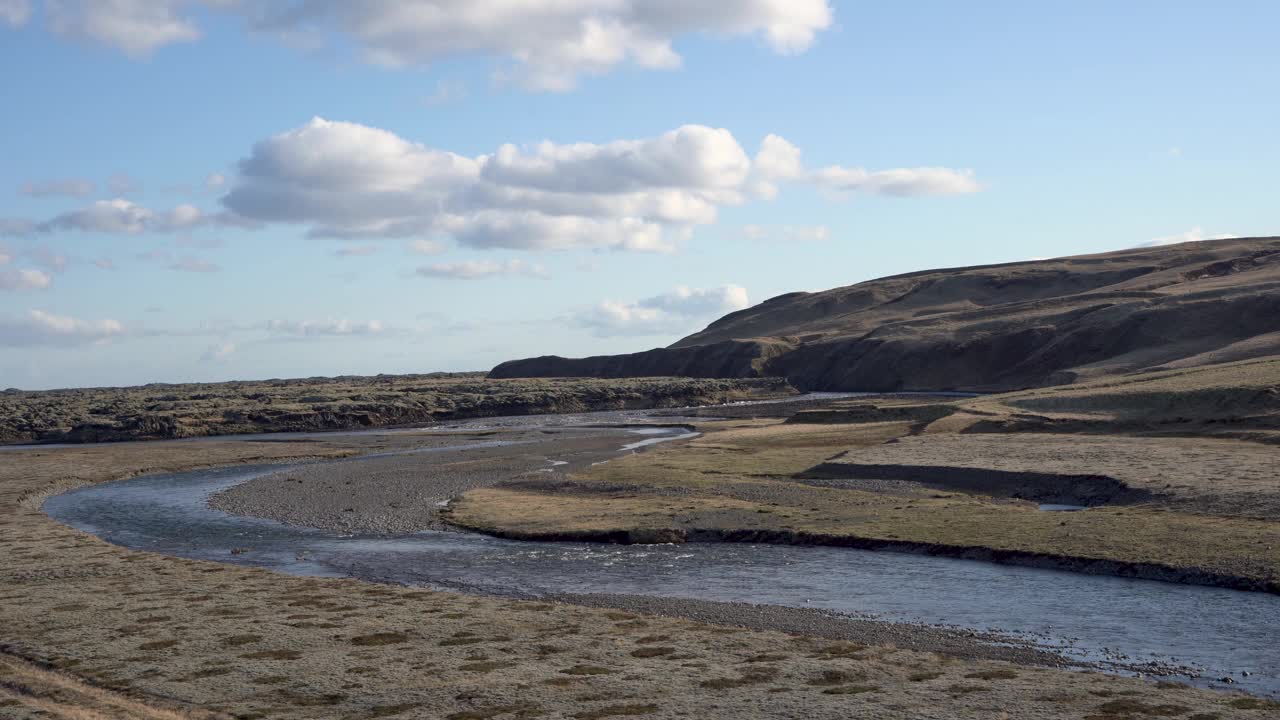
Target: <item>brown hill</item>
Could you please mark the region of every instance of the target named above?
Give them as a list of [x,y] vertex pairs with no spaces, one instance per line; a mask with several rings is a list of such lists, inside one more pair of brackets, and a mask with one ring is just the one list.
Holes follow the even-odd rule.
[[1001,391],[1061,384],[1144,370],[1193,367],[1280,354],[1280,237],[1210,241],[1036,261],[919,272],[879,279],[817,293],[790,293],[729,315],[669,347],[635,354],[574,359],[551,356],[503,363],[491,372],[491,377],[615,377],[669,375],[704,377],[784,376],[801,389],[889,391],[900,390],[962,390]]

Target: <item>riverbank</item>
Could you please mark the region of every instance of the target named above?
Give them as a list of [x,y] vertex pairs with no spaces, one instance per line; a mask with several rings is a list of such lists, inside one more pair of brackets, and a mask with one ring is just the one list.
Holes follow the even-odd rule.
[[[99,694],[84,701],[103,713],[115,697],[192,717],[287,718],[397,717],[492,718],[521,717],[774,717],[841,718],[865,714],[886,718],[1095,717],[1120,718],[1154,710],[1193,717],[1258,718],[1276,710],[1268,701],[1137,679],[959,658],[894,647],[715,625],[626,611],[480,597],[327,578],[308,578],[127,550],[57,523],[37,510],[43,498],[57,491],[132,475],[238,463],[274,462],[411,449],[417,443],[411,434],[336,437],[308,442],[209,442],[187,447],[152,443],[26,451],[8,456],[0,471],[0,549],[4,555],[1,642],[7,655],[56,669]],[[6,680],[0,718],[29,717],[39,697]]]

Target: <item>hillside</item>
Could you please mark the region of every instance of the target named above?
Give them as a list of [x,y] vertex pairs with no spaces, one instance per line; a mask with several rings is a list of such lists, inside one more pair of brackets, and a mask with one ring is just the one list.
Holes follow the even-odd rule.
[[1280,237],[1212,241],[1016,263],[924,271],[879,279],[816,293],[790,293],[728,315],[669,347],[635,354],[574,359],[551,356],[503,363],[490,372],[490,377],[616,377],[666,375],[702,377],[782,376],[801,389],[886,391],[907,390],[1005,391],[1079,382],[1138,371],[1196,367],[1280,354]]

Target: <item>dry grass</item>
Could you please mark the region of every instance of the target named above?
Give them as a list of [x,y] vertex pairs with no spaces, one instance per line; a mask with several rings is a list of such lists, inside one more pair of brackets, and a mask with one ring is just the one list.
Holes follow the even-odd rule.
[[9,655],[0,655],[0,717],[5,705],[22,708],[50,717],[68,720],[210,720],[217,715],[197,710],[191,711],[166,707],[158,701],[148,702],[86,683],[82,680],[61,672],[50,670]]

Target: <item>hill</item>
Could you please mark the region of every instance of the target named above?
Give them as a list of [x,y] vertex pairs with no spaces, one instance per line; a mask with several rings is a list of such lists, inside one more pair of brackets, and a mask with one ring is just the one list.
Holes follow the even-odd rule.
[[634,354],[573,359],[550,356],[502,363],[489,377],[626,377],[663,375],[733,378],[779,376],[806,390],[892,391],[915,390],[1005,391],[1074,383],[1141,371],[1194,367],[1280,355],[1280,237],[1211,241],[1015,263],[923,271],[879,279],[819,292],[786,294],[726,316],[669,347]]

